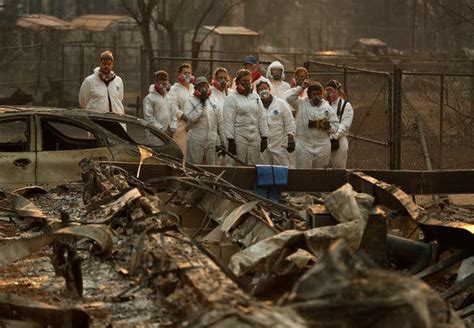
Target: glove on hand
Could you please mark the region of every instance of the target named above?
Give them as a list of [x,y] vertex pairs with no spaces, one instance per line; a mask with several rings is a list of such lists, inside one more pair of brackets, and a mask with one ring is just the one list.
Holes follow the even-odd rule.
[[234,139],[228,139],[228,146],[227,148],[230,153],[234,155],[236,155],[236,144]]
[[265,150],[268,146],[267,137],[261,137],[260,147],[260,151],[261,153],[265,151]]
[[295,151],[295,146],[296,146],[294,138],[293,137],[289,138],[291,137],[288,138],[287,149],[288,153],[291,153]]
[[320,125],[321,128],[325,130],[329,130],[331,127],[329,120],[328,121],[325,117],[325,119],[321,120],[319,125]]

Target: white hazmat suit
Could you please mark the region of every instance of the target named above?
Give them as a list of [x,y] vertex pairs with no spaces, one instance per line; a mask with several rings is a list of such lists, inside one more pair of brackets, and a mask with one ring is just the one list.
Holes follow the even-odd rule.
[[[282,99],[286,99],[284,98],[285,92],[286,92],[291,88],[290,84],[284,81],[285,77],[285,73],[283,64],[282,63],[278,61],[274,61],[269,65],[267,70],[266,77],[270,82],[271,90],[272,95]],[[282,71],[282,75],[281,80],[274,80],[272,75],[271,72],[272,69],[281,69]]]
[[[211,103],[215,104],[219,110],[223,113],[225,99],[227,96],[226,92],[220,90],[214,86],[211,86],[210,89],[212,93],[211,94],[210,99]],[[230,165],[230,160],[229,162],[228,156],[218,156],[216,160],[216,165],[224,166],[229,165]],[[224,139],[220,145],[227,147],[227,141],[225,137],[223,125],[218,128],[220,129],[219,134],[224,136]]]
[[225,134],[227,139],[234,139],[236,144],[237,157],[243,161],[250,165],[254,165],[259,162],[260,152],[260,145],[261,137],[268,137],[268,127],[264,108],[260,98],[257,94],[253,92],[247,95],[244,95],[237,92],[234,92],[225,98],[224,109],[224,126]]
[[266,110],[266,114],[269,132],[268,133],[268,147],[262,154],[262,162],[266,164],[289,166],[289,154],[286,149],[287,145],[288,134],[293,135],[295,134],[295,122],[291,110],[286,101],[276,97],[273,97],[272,102]]
[[[287,99],[288,103],[297,109],[297,124],[298,128],[296,138],[296,168],[325,168],[329,165],[331,149],[330,140],[330,133],[337,131],[338,125],[338,120],[335,110],[329,105],[327,101],[323,99],[318,107],[312,105],[309,98],[302,99],[298,97],[302,91],[302,87],[296,87],[291,90]],[[330,122],[330,127],[329,131],[318,128],[308,128],[309,121],[321,120],[325,118]]]
[[177,120],[175,111],[175,107],[172,105],[170,100],[166,92],[166,90],[164,95],[162,95],[157,91],[155,90],[155,86],[153,83],[149,88],[149,94],[144,98],[143,103],[143,114],[144,120],[163,132],[167,132],[169,128],[173,132],[175,132],[177,127]]
[[[353,119],[353,108],[351,104],[340,97],[331,105],[336,112],[339,120],[339,124],[338,128],[336,132],[329,137],[332,139],[339,139],[339,149],[331,151],[330,164],[332,168],[345,169],[347,164],[348,146],[348,140],[347,135],[349,132]],[[342,114],[342,110],[345,101],[346,103],[343,113]]]
[[124,107],[122,103],[124,92],[123,80],[118,76],[117,76],[107,84],[99,77],[100,68],[96,67],[91,75],[85,78],[80,88],[79,97],[79,103],[81,108],[99,112],[112,112],[120,114],[124,114]]
[[[186,104],[184,113],[188,118],[187,149],[186,160],[192,164],[200,164],[215,165],[216,161],[216,146],[222,143],[225,137],[222,130],[223,120],[222,111],[211,100],[207,99],[204,104],[196,97],[194,96],[189,98]],[[219,135],[219,130],[223,133]]]
[[[189,83],[189,88],[187,88],[180,83],[175,83],[170,89],[168,94],[172,103],[175,108],[177,119],[181,118],[185,110],[185,106],[189,98],[193,95],[194,91],[194,85]],[[173,138],[181,149],[184,155],[186,155],[186,122],[180,120],[177,125],[177,129],[175,134],[174,134]]]

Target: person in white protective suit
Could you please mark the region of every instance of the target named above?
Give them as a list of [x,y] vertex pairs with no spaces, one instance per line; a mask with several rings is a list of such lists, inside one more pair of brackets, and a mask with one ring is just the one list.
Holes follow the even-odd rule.
[[[192,97],[188,98],[185,108],[185,114],[188,119],[187,148],[186,158],[189,163],[194,164],[198,164],[215,165],[216,161],[216,145],[223,145],[225,137],[222,130],[223,121],[222,110],[217,107],[209,98],[211,94],[208,81],[205,77],[198,77],[195,82],[195,91]],[[218,131],[222,131],[220,136]]]
[[[244,57],[241,68],[247,70],[251,73],[251,79],[253,90],[254,92],[255,84],[255,83],[262,75],[260,71],[259,63],[257,57],[253,55],[248,55]],[[234,79],[231,84],[230,90],[235,91],[236,87],[235,79]]]
[[181,149],[184,155],[186,154],[186,126],[187,118],[183,111],[188,98],[192,96],[194,92],[194,77],[192,74],[192,69],[191,65],[187,63],[183,63],[178,67],[177,74],[177,82],[170,88],[169,95],[173,106],[175,106],[175,111],[178,122],[178,126],[173,138]]
[[269,132],[268,133],[268,147],[262,154],[262,161],[264,164],[289,166],[289,153],[292,153],[295,149],[295,141],[294,137],[295,131],[295,122],[290,108],[287,102],[271,94],[271,88],[269,82],[261,80],[256,86],[257,91],[266,110],[266,114]]
[[[290,83],[291,88],[302,85],[304,81],[309,79],[309,73],[305,67],[298,67],[295,71],[292,79]],[[301,130],[300,125],[301,125],[300,118],[297,114],[296,110],[290,103],[290,108],[296,120],[296,131]],[[289,155],[290,164],[290,168],[296,168],[296,156],[294,152]],[[299,98],[303,99],[307,97],[306,89],[299,94]],[[291,91],[290,89],[286,91],[283,99],[287,99],[287,97]]]
[[[323,97],[323,86],[318,82],[312,82],[304,81],[302,86],[298,86],[292,89],[287,98],[288,103],[297,109],[297,116],[299,120],[299,128],[296,133],[296,168],[326,168],[329,164],[331,149],[330,134],[336,132],[338,127],[338,122],[336,112]],[[299,98],[299,96],[307,87],[308,98]]]
[[284,81],[285,77],[285,73],[283,64],[278,61],[274,61],[268,66],[266,75],[267,79],[271,82],[271,91],[272,95],[277,97],[281,99],[284,99],[285,92],[291,88],[290,84]]
[[[229,93],[230,77],[226,68],[222,67],[219,67],[214,71],[210,89],[211,89],[211,94],[210,98],[211,102],[217,106],[218,110],[223,111],[225,99]],[[228,165],[230,162],[223,151],[219,151],[217,156],[216,163],[217,165],[224,166]],[[226,142],[224,137],[224,146],[227,147]],[[223,125],[219,128],[223,130]],[[221,131],[218,132],[221,133]]]
[[225,99],[224,110],[224,126],[229,152],[237,156],[241,161],[245,162],[249,165],[254,165],[258,163],[260,154],[267,148],[268,125],[265,115],[265,109],[259,96],[254,92],[252,92],[251,73],[244,69],[242,69],[237,72],[235,79],[236,87],[236,91],[232,93]]
[[120,114],[124,114],[124,107],[122,103],[124,92],[123,80],[113,72],[114,62],[114,58],[112,52],[108,51],[104,51],[100,56],[99,62],[99,66],[94,69],[92,74],[85,78],[80,88],[79,95],[79,103],[81,108],[84,109],[100,112],[112,112]]
[[143,119],[156,128],[166,133],[171,137],[172,137],[177,127],[177,117],[168,95],[168,91],[170,87],[168,73],[164,71],[158,71],[154,73],[154,84],[150,85],[149,89],[149,93],[143,100]]
[[326,99],[335,110],[339,121],[339,125],[337,131],[330,135],[332,147],[330,159],[330,166],[333,168],[346,169],[348,150],[348,142],[347,135],[352,124],[353,118],[353,108],[350,102],[349,102],[341,84],[336,80],[330,80],[325,86]]

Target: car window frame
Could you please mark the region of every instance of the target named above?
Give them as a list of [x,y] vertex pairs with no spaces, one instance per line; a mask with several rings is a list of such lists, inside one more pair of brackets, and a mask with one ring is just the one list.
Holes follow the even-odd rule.
[[93,127],[89,126],[81,121],[81,120],[74,117],[62,116],[43,114],[36,114],[35,117],[37,138],[36,139],[36,148],[38,152],[49,151],[56,151],[54,150],[43,150],[43,138],[41,122],[43,118],[52,120],[57,122],[61,124],[67,124],[81,128],[93,134],[95,138],[98,142],[98,147],[82,149],[56,150],[57,151],[72,151],[93,149],[100,148],[109,148],[108,142],[105,142],[103,137],[99,131]]
[[96,120],[108,121],[112,122],[128,124],[135,124],[148,130],[163,142],[163,144],[159,146],[152,146],[158,148],[164,148],[168,147],[172,143],[172,139],[162,132],[157,130],[150,126],[145,122],[143,123],[139,121],[134,121],[126,119],[115,118],[105,117],[88,117],[92,122],[97,125],[102,129],[113,135],[121,140],[131,143],[136,146],[140,145],[143,146],[149,147],[149,146],[135,142],[128,134],[130,140],[126,140],[112,132],[107,129],[95,121]]
[[[23,151],[15,152],[7,152],[10,153],[18,153],[31,152],[35,152],[36,148],[34,135],[35,134],[31,132],[34,131],[34,127],[32,123],[32,120],[31,115],[24,114],[20,114],[16,115],[8,115],[1,117],[0,118],[0,123],[6,121],[11,121],[22,120],[26,121],[27,125],[27,142],[26,142],[28,149]],[[6,152],[0,151],[0,153],[8,153]]]

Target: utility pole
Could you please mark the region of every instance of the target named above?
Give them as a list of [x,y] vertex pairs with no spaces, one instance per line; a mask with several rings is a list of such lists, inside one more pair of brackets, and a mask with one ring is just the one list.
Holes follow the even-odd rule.
[[412,16],[412,55],[415,55],[416,37],[416,25],[417,7],[417,1],[419,0],[413,0],[413,4],[412,9],[413,9]]

